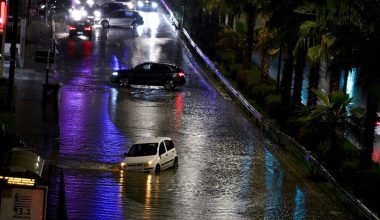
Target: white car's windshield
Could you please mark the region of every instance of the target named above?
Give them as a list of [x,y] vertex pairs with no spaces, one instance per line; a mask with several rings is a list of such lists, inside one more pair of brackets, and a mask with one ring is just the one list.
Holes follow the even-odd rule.
[[132,145],[127,155],[129,157],[133,157],[144,156],[155,155],[157,152],[158,143],[147,143],[145,144],[136,144]]

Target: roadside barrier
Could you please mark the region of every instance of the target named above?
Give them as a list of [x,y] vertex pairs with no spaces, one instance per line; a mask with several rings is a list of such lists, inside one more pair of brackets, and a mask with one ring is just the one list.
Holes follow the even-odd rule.
[[191,38],[185,28],[178,29],[179,22],[175,18],[173,13],[164,0],[160,0],[166,10],[165,15],[172,24],[177,30],[181,31],[186,41],[204,62],[208,68],[212,70],[217,79],[227,88],[227,92],[234,98],[237,103],[241,104],[254,120],[259,128],[275,142],[293,153],[299,158],[309,165],[314,170],[324,177],[326,181],[333,185],[337,191],[341,193],[345,197],[348,202],[359,210],[362,215],[368,219],[375,220],[380,220],[380,219],[357,198],[341,187],[335,179],[311,154],[312,153],[294,139],[270,124],[268,122],[256,109],[252,107],[250,103],[234,88],[231,85],[224,77],[215,66],[212,61],[208,58]]

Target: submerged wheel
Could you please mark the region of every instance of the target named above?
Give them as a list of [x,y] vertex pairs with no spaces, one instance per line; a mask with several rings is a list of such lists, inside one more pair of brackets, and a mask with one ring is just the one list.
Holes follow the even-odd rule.
[[109,22],[105,20],[101,22],[101,24],[102,28],[108,28],[109,26]]
[[161,169],[160,171],[160,165],[157,164],[155,168],[155,173],[160,173]]
[[175,87],[174,80],[170,79],[172,80],[166,80],[164,84],[164,88],[167,90],[173,90]]

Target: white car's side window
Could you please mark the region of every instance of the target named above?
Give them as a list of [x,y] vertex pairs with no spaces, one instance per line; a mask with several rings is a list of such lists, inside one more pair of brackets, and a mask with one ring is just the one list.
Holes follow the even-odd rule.
[[164,143],[165,142],[161,142],[159,146],[159,155],[161,155],[165,153],[166,153],[166,149]]

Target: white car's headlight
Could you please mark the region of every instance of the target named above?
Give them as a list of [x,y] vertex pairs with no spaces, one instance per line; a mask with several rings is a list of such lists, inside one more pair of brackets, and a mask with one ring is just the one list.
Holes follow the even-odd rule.
[[113,77],[114,76],[118,76],[118,72],[117,71],[113,71],[115,72],[112,72]]
[[95,2],[93,1],[95,0],[87,0],[87,4],[91,7],[93,6]]
[[125,162],[121,162],[120,165],[121,168],[124,168],[127,164]]
[[144,167],[151,167],[151,166],[153,162],[154,161],[149,161],[144,163]]
[[158,6],[159,5],[155,2],[152,2],[152,6],[153,8],[157,8]]
[[100,18],[101,16],[101,12],[99,10],[95,10],[93,13],[95,18]]

